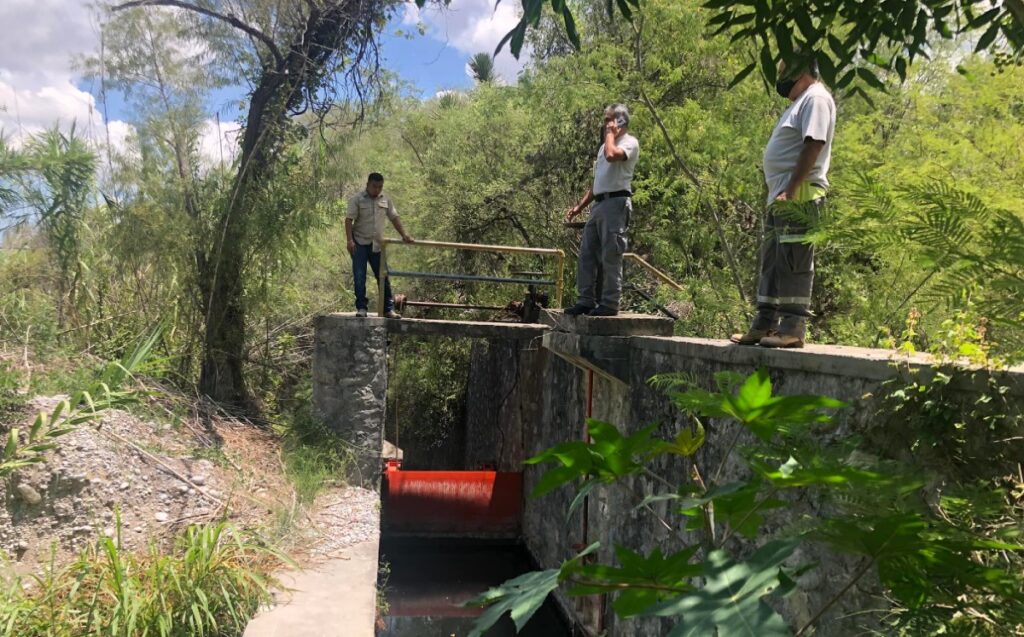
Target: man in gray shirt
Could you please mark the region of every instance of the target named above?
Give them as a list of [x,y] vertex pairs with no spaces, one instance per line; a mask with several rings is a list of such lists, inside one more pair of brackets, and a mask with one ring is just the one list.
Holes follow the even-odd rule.
[[761,248],[761,267],[757,298],[757,312],[748,332],[730,337],[735,344],[771,347],[803,347],[811,297],[814,269],[813,247],[805,238],[809,225],[823,204],[829,183],[827,179],[837,110],[831,94],[819,81],[817,61],[811,56],[805,58],[799,67],[787,74],[780,63],[776,92],[792,101],[775,126],[764,153],[763,166],[768,190],[766,236]]
[[[570,221],[593,201],[597,201],[583,230],[578,261],[577,280],[577,303],[564,311],[566,315],[617,316],[622,288],[622,259],[627,247],[627,233],[631,211],[631,183],[639,152],[639,144],[635,137],[628,134],[629,113],[627,107],[621,104],[613,104],[604,111],[603,143],[598,150],[593,184],[581,201],[567,212],[566,220]],[[602,269],[601,299],[599,305],[596,293],[598,266]]]

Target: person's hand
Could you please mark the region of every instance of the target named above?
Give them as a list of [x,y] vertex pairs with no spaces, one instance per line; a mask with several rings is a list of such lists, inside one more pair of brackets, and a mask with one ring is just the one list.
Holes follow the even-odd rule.
[[415,242],[414,238],[407,234],[406,234],[402,236],[402,238],[404,243],[408,243],[410,244]]
[[572,219],[576,217],[580,212],[579,206],[574,206],[566,212],[565,219],[566,222],[572,221]]
[[606,134],[610,133],[613,137],[617,137],[620,131],[620,130],[616,122],[612,119],[606,122],[605,126],[605,130]]
[[356,245],[354,241],[350,239],[347,243],[347,250],[350,255],[350,256],[354,256]]
[[791,198],[787,193],[786,191],[782,191],[775,199],[775,201],[787,201],[791,199]]

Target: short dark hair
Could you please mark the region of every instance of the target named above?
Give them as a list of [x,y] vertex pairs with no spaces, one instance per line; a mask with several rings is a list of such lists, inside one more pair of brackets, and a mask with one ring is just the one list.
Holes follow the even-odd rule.
[[798,66],[791,72],[786,73],[786,77],[796,77],[798,74],[806,72],[816,79],[820,79],[820,71],[818,59],[821,53],[812,49],[807,50],[797,47],[795,51],[796,59]]
[[369,174],[368,178],[368,182],[379,183],[384,183],[384,176],[380,173],[374,172]]

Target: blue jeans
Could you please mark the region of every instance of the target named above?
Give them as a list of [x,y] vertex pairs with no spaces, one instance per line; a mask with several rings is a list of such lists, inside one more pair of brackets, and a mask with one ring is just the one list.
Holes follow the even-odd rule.
[[[375,279],[379,282],[381,258],[381,253],[372,251],[372,244],[362,245],[357,242],[352,256],[354,283],[356,299],[356,309],[368,310],[368,302],[366,296],[366,285],[367,263],[372,269]],[[393,298],[389,278],[385,276],[384,290],[385,308],[386,312],[393,310]]]

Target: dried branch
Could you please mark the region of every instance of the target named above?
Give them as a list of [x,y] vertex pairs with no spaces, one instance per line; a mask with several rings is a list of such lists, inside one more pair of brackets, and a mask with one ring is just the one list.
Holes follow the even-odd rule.
[[261,31],[231,15],[227,15],[180,0],[132,0],[112,7],[112,11],[118,11],[132,8],[152,6],[166,6],[179,8],[201,14],[227,23],[257,39],[267,46],[273,56],[279,69],[284,65],[284,58],[273,39]]

